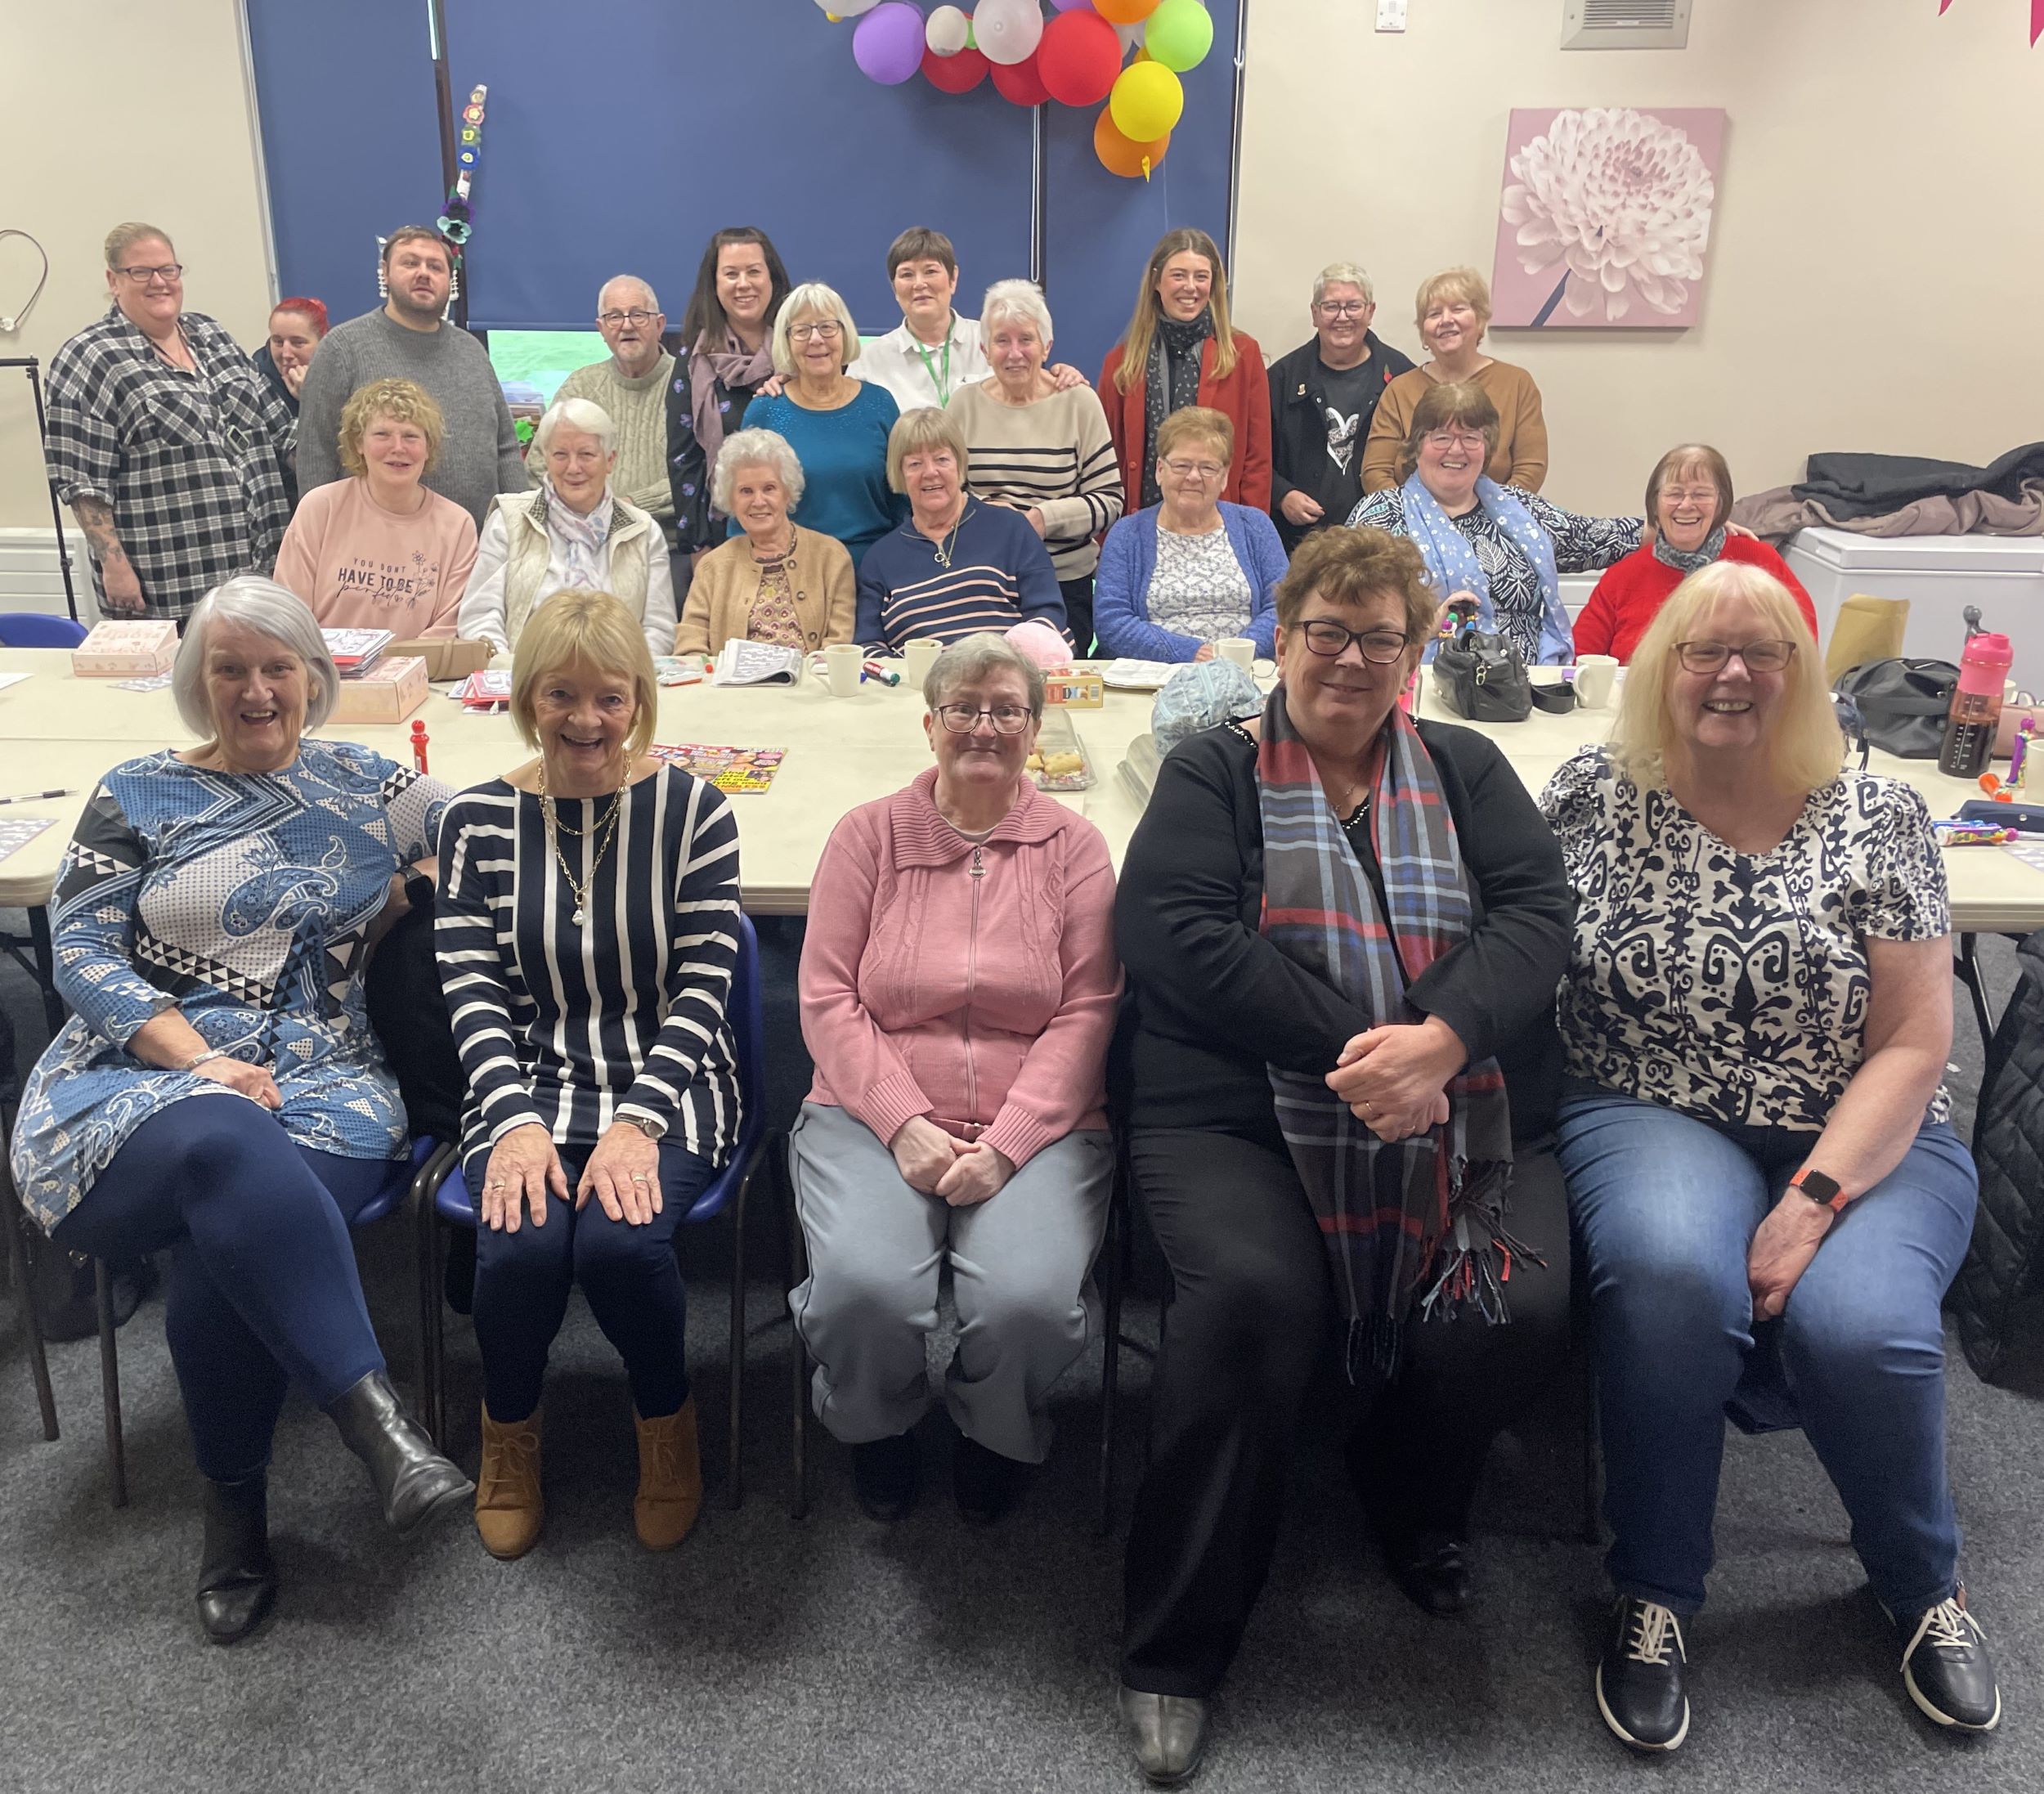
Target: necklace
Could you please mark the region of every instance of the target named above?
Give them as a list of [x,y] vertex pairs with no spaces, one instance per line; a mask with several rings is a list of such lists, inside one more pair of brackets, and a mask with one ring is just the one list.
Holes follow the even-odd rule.
[[951,527],[946,537],[937,544],[934,550],[935,558],[939,565],[947,569],[951,567],[957,536],[967,507],[965,500],[961,498],[957,518]]
[[[558,816],[554,798],[547,792],[544,760],[538,776],[539,795],[550,850],[575,901],[570,920],[578,927],[586,923],[589,890],[616,832],[622,805],[623,784],[614,792],[609,810],[591,831],[567,828]],[[564,832],[580,839],[586,832],[594,832],[598,837],[591,853],[589,878],[586,881],[578,881],[561,850],[558,836]]]

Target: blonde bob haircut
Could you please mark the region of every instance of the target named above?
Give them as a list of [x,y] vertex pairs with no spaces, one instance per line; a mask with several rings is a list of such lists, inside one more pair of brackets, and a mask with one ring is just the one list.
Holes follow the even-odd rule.
[[1460,303],[1468,304],[1477,315],[1480,334],[1487,327],[1492,315],[1490,290],[1481,275],[1474,268],[1464,266],[1450,268],[1427,278],[1418,288],[1415,300],[1415,326],[1423,325],[1427,314],[1434,306]]
[[1114,379],[1117,390],[1125,393],[1145,378],[1150,347],[1159,327],[1161,306],[1155,290],[1166,264],[1180,253],[1196,253],[1208,262],[1213,275],[1209,305],[1214,352],[1212,374],[1217,379],[1227,378],[1237,366],[1238,352],[1230,321],[1225,265],[1213,237],[1195,227],[1171,230],[1159,241],[1146,266],[1132,321],[1120,341],[1123,356]]
[[1739,562],[1719,560],[1690,575],[1670,595],[1633,653],[1611,740],[1611,758],[1625,774],[1642,787],[1665,786],[1665,759],[1676,739],[1669,693],[1680,666],[1677,644],[1707,637],[1713,612],[1725,601],[1744,599],[1762,618],[1762,635],[1793,641],[1797,648],[1784,675],[1785,688],[1767,746],[1771,765],[1790,787],[1810,793],[1836,779],[1844,761],[1845,747],[1822,666],[1807,625],[1784,584],[1762,568]]
[[962,489],[969,471],[969,454],[961,427],[949,412],[933,407],[917,407],[903,413],[890,428],[886,449],[886,477],[890,491],[906,496],[903,464],[908,456],[940,447],[948,449],[953,455]]
[[1431,386],[1415,406],[1405,440],[1401,446],[1395,466],[1400,484],[1410,478],[1419,462],[1420,446],[1427,435],[1451,425],[1477,430],[1483,436],[1485,465],[1496,451],[1502,424],[1494,402],[1476,382],[1442,382]]
[[1159,428],[1152,459],[1162,462],[1190,442],[1208,444],[1213,448],[1225,469],[1231,464],[1235,437],[1232,420],[1217,409],[1195,406],[1181,408],[1170,414]]
[[544,680],[576,666],[631,680],[635,708],[633,725],[624,746],[630,760],[644,755],[657,725],[658,693],[655,667],[639,622],[616,597],[607,592],[576,590],[558,593],[539,605],[531,614],[519,637],[513,656],[510,714],[522,738],[535,751],[540,749],[536,696]]
[[373,380],[356,388],[344,405],[338,431],[338,455],[343,469],[350,476],[364,477],[368,469],[361,449],[370,424],[379,415],[419,428],[427,440],[426,460],[422,473],[430,472],[437,463],[445,436],[444,415],[433,396],[416,383],[400,377]]
[[790,333],[793,323],[805,316],[836,321],[840,328],[840,371],[860,357],[861,346],[857,328],[845,302],[834,289],[822,282],[805,282],[791,289],[775,317],[771,339],[771,357],[775,370],[785,379],[792,379],[797,371]]

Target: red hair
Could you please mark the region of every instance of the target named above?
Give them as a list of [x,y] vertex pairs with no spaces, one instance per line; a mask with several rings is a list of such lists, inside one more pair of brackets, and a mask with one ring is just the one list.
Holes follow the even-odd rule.
[[289,311],[301,313],[312,321],[319,336],[322,338],[328,333],[329,327],[328,310],[324,303],[316,298],[304,297],[288,297],[279,300],[272,308],[272,316],[276,312]]

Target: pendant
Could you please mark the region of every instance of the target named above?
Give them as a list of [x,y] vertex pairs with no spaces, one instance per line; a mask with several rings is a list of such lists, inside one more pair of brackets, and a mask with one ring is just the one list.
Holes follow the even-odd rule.
[[578,907],[572,913],[571,922],[576,926],[583,926],[586,921],[586,913],[584,908]]

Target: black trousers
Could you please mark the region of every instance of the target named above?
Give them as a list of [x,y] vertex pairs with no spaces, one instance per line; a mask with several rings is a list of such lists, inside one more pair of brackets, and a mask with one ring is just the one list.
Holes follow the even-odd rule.
[[1075,644],[1076,657],[1082,659],[1091,657],[1095,633],[1093,604],[1095,576],[1089,573],[1078,578],[1059,581],[1066,611],[1068,629]]
[[[1136,1130],[1129,1147],[1133,1177],[1173,1278],[1174,1294],[1154,1393],[1150,1461],[1136,1499],[1126,1556],[1123,1680],[1143,1692],[1204,1698],[1218,1684],[1232,1659],[1267,1574],[1279,1528],[1300,1408],[1330,1338],[1336,1304],[1325,1245],[1288,1155],[1246,1139],[1199,1130]],[[1510,1279],[1511,1325],[1496,1328],[1468,1318],[1409,1326],[1399,1378],[1373,1402],[1354,1444],[1373,1467],[1384,1514],[1394,1528],[1467,1535],[1468,1506],[1493,1438],[1559,1372],[1567,1342],[1569,1259],[1566,1190],[1553,1156],[1522,1152],[1513,1174],[1513,1231],[1549,1261]]]

